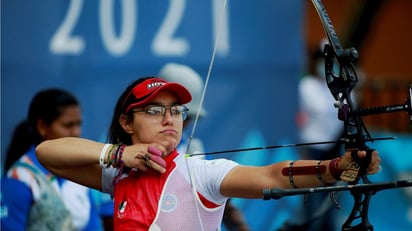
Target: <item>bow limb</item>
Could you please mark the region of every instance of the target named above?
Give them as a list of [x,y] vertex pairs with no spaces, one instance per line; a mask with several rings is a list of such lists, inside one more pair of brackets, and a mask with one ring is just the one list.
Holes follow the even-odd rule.
[[[217,51],[218,46],[216,45],[219,43],[221,32],[222,23],[224,14],[223,12],[226,10],[227,6],[227,0],[224,0],[223,5],[223,9],[218,17],[218,21],[217,24],[219,28],[218,28],[214,42],[212,55],[209,64],[208,71],[206,76],[205,83],[203,88],[201,97],[200,102],[197,109],[196,110],[196,114],[193,126],[192,125],[192,130],[189,137],[188,144],[186,150],[187,154],[189,149],[190,150],[191,141],[192,141],[198,122],[200,115],[200,111],[202,107],[206,92],[211,75]],[[215,4],[217,4],[217,1],[214,1]]]

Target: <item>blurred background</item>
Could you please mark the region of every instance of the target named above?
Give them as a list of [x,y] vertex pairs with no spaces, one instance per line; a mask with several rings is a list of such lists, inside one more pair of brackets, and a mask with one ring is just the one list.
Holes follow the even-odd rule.
[[[298,110],[298,82],[306,71],[309,51],[315,48],[325,35],[319,18],[310,0],[294,0],[227,1],[226,8],[223,0],[199,1],[173,0],[139,1],[129,0],[117,1],[103,0],[95,1],[73,0],[2,0],[1,5],[1,148],[2,162],[15,125],[25,118],[30,100],[38,90],[49,87],[60,87],[72,91],[81,101],[83,114],[83,137],[104,142],[117,97],[129,83],[139,77],[156,75],[164,64],[171,62],[186,64],[199,72],[205,81],[217,36],[216,54],[203,105],[208,111],[207,117],[199,121],[194,134],[203,140],[207,151],[213,151],[294,143],[298,141],[297,126],[295,118]],[[408,96],[408,88],[412,81],[412,44],[412,14],[412,0],[323,0],[324,4],[344,48],[355,47],[360,54],[358,62],[362,80],[357,89],[360,107],[367,107],[403,103]],[[378,181],[412,178],[412,137],[409,116],[402,112],[369,116],[364,119],[373,136],[397,136],[396,140],[374,142],[371,146],[379,150],[383,160],[383,170],[371,179]],[[372,198],[370,209],[370,219],[376,230],[412,230],[412,193],[410,189],[381,191]],[[234,203],[242,212],[253,230],[276,230],[286,222],[295,220],[302,205],[300,195],[275,201],[247,200],[234,199]],[[299,151],[293,148],[215,155],[209,158],[229,158],[245,164],[258,165],[299,158]],[[341,192],[342,197],[337,224],[342,224],[348,215],[352,204],[349,192]]]

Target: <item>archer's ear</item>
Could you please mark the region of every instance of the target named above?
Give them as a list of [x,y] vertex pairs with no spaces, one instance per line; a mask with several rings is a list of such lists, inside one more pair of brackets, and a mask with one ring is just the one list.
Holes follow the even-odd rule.
[[44,121],[42,120],[37,120],[36,124],[36,128],[40,136],[44,138],[47,134],[48,127]]
[[134,133],[132,124],[132,120],[126,115],[122,114],[119,118],[119,122],[122,127],[126,133],[131,134],[133,134]]

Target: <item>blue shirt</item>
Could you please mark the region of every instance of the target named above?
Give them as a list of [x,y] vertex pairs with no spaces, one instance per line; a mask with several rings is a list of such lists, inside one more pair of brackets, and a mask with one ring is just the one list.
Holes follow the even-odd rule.
[[[1,178],[1,226],[2,230],[22,231],[26,230],[26,226],[28,219],[30,210],[34,200],[32,189],[29,185],[13,175],[13,167]],[[103,228],[96,204],[91,201],[90,206],[90,216],[87,223],[82,230],[87,231],[94,231],[103,230]],[[59,187],[61,187],[67,180],[60,178],[58,178],[46,170],[38,161],[35,152],[34,146],[21,158],[27,158],[39,169],[46,175],[56,179]],[[91,200],[91,190],[89,190],[89,200]]]

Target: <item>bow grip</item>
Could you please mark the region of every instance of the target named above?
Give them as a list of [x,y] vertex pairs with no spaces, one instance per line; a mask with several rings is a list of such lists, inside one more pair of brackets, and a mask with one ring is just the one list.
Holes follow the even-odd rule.
[[366,152],[366,156],[362,158],[359,158],[357,152],[362,149],[351,150],[351,155],[353,160],[345,169],[342,173],[341,176],[341,180],[348,182],[358,182],[360,176],[362,178],[366,176],[368,167],[371,162],[372,154],[372,152],[375,150],[368,147],[366,145],[364,149]]

